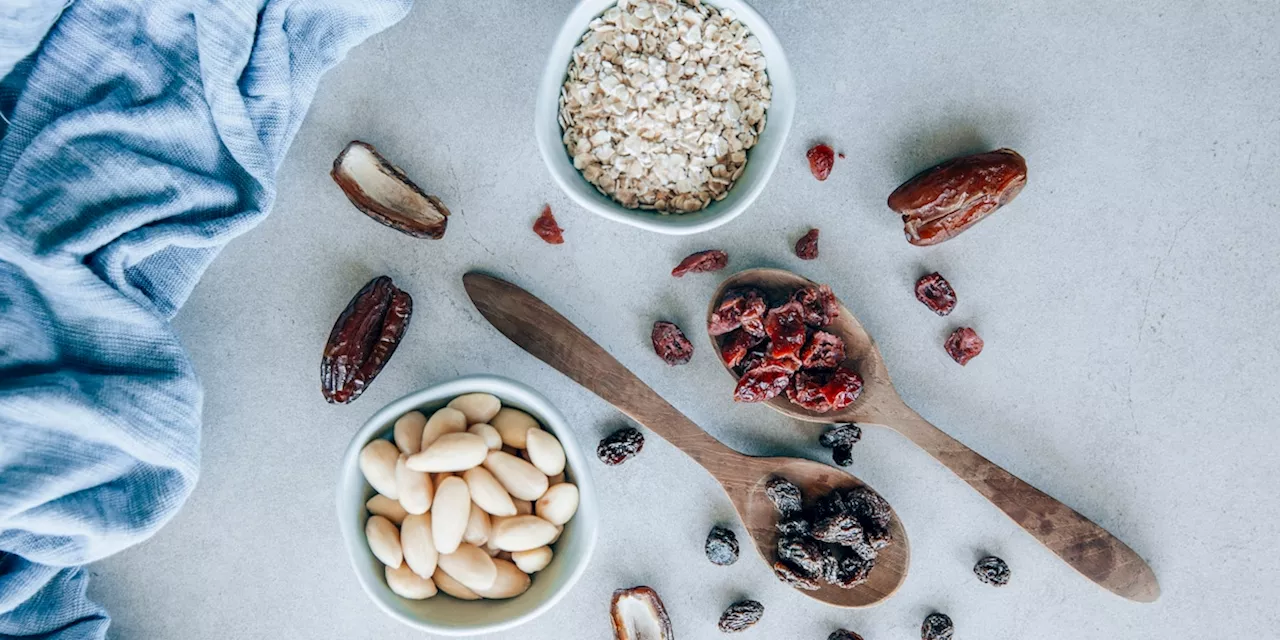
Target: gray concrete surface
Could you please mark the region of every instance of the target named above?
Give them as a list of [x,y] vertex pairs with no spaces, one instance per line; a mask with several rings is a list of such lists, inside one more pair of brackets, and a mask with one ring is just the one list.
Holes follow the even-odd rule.
[[[513,346],[482,321],[463,294],[460,275],[478,268],[515,280],[551,302],[707,430],[745,452],[823,457],[814,428],[727,398],[732,386],[701,338],[692,364],[669,370],[648,349],[648,327],[662,317],[696,330],[717,276],[669,278],[669,268],[691,250],[725,247],[733,269],[776,264],[832,284],[877,338],[907,402],[962,441],[1105,526],[1150,561],[1165,593],[1153,606],[1122,601],[1074,574],[942,467],[891,432],[869,427],[852,469],[891,500],[910,531],[912,573],[898,594],[874,609],[850,611],[822,606],[781,585],[751,554],[729,569],[712,566],[702,557],[702,540],[712,523],[733,523],[730,506],[708,475],[654,436],[639,459],[618,469],[593,468],[605,506],[601,540],[589,571],[562,603],[509,638],[608,638],[607,601],[614,588],[649,583],[663,595],[680,638],[715,638],[718,613],[744,595],[766,603],[765,620],[743,638],[821,638],[842,625],[872,640],[916,639],[921,618],[936,608],[957,621],[957,639],[1274,637],[1280,625],[1276,426],[1280,266],[1280,6],[1270,0],[1209,2],[755,2],[788,47],[799,88],[798,113],[785,160],[754,209],[724,228],[693,238],[662,237],[604,221],[572,205],[554,188],[535,149],[530,118],[543,54],[571,3],[420,2],[403,23],[363,45],[328,77],[281,171],[276,211],[258,230],[230,244],[176,321],[207,388],[203,478],[183,512],[152,540],[95,566],[92,594],[111,607],[114,638],[410,638],[420,635],[382,615],[357,587],[334,522],[333,491],[340,455],[357,426],[383,403],[422,386],[470,372],[497,372],[536,386],[563,409],[585,441],[624,422],[610,407]],[[1029,160],[1030,184],[1014,204],[958,239],[930,250],[910,247],[883,199],[902,180],[939,159],[1000,146],[1016,148]],[[317,390],[320,349],[338,311],[365,280],[385,272],[417,299],[412,327],[392,362],[364,396],[350,406],[327,406]],[[357,214],[326,175],[334,155],[353,137],[375,143],[455,213],[443,242],[413,240]],[[935,268],[951,279],[962,301],[951,318],[937,318],[912,299],[912,280]],[[986,338],[987,351],[964,369],[950,362],[939,346],[950,327],[972,324]],[[986,551],[1009,560],[1014,581],[1000,591],[975,582],[969,567]],[[824,184],[809,176],[803,152],[820,139],[848,154]],[[528,229],[544,201],[556,209],[568,242],[544,245]],[[822,228],[822,258],[806,264],[791,256],[791,243],[811,225]]]

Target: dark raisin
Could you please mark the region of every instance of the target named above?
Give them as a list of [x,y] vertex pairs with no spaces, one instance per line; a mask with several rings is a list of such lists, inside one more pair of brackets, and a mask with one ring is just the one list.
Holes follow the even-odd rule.
[[951,619],[947,615],[935,612],[928,615],[923,622],[921,629],[921,636],[922,640],[949,640],[953,637],[954,631],[954,626]]
[[806,154],[810,169],[815,178],[821,181],[825,181],[830,174],[834,163],[835,153],[833,149],[825,144],[818,144],[810,149]]
[[786,516],[800,512],[802,508],[802,496],[798,487],[784,478],[775,477],[768,481],[765,491],[766,495],[781,515]]
[[811,539],[799,537],[783,537],[778,539],[777,548],[778,557],[791,563],[802,574],[808,576],[815,576],[822,573],[822,548],[817,542]]
[[727,265],[728,257],[723,250],[708,250],[689,255],[676,266],[671,272],[672,276],[679,278],[688,273],[700,273],[717,271],[723,269]]
[[654,323],[651,333],[651,339],[655,353],[671,366],[683,365],[689,362],[693,354],[693,346],[677,325],[673,323],[664,321],[659,321]]
[[921,277],[917,282],[915,288],[915,293],[918,300],[939,316],[946,316],[955,308],[957,301],[956,295],[949,282],[938,273],[934,272]]
[[814,227],[798,240],[795,246],[795,253],[798,258],[805,260],[812,260],[817,258],[819,254],[818,243],[820,231]]
[[822,552],[823,569],[821,577],[824,581],[834,584],[838,579],[841,558],[843,554],[839,546],[834,545],[825,545]]
[[833,462],[837,465],[843,467],[847,467],[852,465],[852,447],[849,445],[839,445],[833,448]]
[[846,351],[844,341],[834,334],[822,331],[816,331],[809,339],[801,354],[801,367],[807,369],[833,369],[845,360]]
[[774,562],[773,568],[776,576],[783,582],[795,588],[806,590],[816,590],[820,588],[820,585],[813,577],[805,576],[798,572],[795,567],[783,561]]
[[829,286],[825,285],[802,287],[794,293],[792,300],[799,303],[802,309],[802,320],[811,327],[819,328],[829,325],[839,314],[839,304]]
[[739,544],[733,531],[723,527],[715,526],[710,530],[705,543],[705,554],[713,564],[724,566],[731,565],[739,558]]
[[888,502],[876,492],[864,486],[849,490],[844,496],[850,510],[866,528],[869,525],[877,525],[884,528],[888,527],[891,520],[892,510]]
[[839,629],[828,636],[827,640],[863,640],[862,636],[853,632],[843,629]]
[[824,447],[833,448],[840,445],[853,445],[860,441],[863,432],[857,424],[842,424],[829,427],[819,438],[819,444]]
[[644,437],[640,431],[630,426],[616,431],[602,440],[597,447],[597,455],[604,464],[614,466],[624,463],[640,452],[644,443]]
[[756,624],[762,617],[765,608],[760,602],[752,600],[743,600],[729,606],[722,615],[717,626],[723,632],[729,633],[742,631]]
[[963,366],[973,358],[980,354],[984,346],[984,342],[973,329],[966,327],[956,329],[949,337],[944,344],[944,349],[956,362]]
[[846,512],[830,515],[813,522],[812,537],[819,541],[847,546],[853,546],[865,541],[863,527],[851,513]]
[[974,572],[980,581],[995,586],[1004,586],[1008,584],[1010,577],[1010,569],[1006,562],[1000,558],[995,556],[987,556],[978,561],[974,568]]
[[855,587],[866,582],[874,566],[874,561],[859,556],[855,554],[845,554],[840,558],[835,580],[831,583],[845,589]]
[[798,515],[788,518],[780,519],[775,528],[783,535],[790,536],[806,536],[810,535],[812,526],[810,521],[803,517]]
[[540,215],[533,224],[533,229],[537,235],[549,244],[564,244],[563,231],[558,225],[549,205],[545,205]]

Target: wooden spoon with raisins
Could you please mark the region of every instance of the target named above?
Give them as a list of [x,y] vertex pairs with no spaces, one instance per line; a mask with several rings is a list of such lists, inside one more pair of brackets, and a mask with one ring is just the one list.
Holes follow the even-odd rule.
[[[805,422],[879,424],[902,434],[955,473],[1074,569],[1111,592],[1137,602],[1153,602],[1161,595],[1157,579],[1148,564],[1123,542],[1084,516],[999,467],[934,426],[905,404],[893,385],[878,346],[856,318],[828,289],[793,273],[777,269],[748,269],[727,278],[713,296],[708,311],[708,332],[726,370],[740,382],[734,398],[740,401],[761,401],[778,412]],[[820,333],[839,337],[843,349],[820,345],[822,354],[840,353],[839,361],[823,363],[805,380],[805,370],[792,368],[793,384],[770,386],[770,371],[786,369],[789,355],[782,349],[753,346],[743,352],[743,332],[770,330],[758,343],[772,345],[786,341],[788,308],[824,316],[797,331],[809,333],[808,344]],[[850,382],[833,391],[836,374],[845,371]],[[807,343],[797,353],[809,360]],[[824,311],[819,288],[829,297]],[[761,303],[762,299],[766,314],[759,319]],[[747,368],[761,373],[748,377]],[[802,300],[801,291],[813,294]]]

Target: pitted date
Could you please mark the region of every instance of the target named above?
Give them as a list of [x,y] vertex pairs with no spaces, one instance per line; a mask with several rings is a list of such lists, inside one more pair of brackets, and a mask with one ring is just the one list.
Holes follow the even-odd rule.
[[888,198],[888,207],[902,215],[906,239],[912,244],[920,246],[934,245],[955,237],[1013,199],[1027,183],[1027,166],[1022,156],[1010,149],[999,150],[952,159],[921,172],[897,188]]
[[321,371],[322,394],[329,403],[347,403],[357,399],[380,372],[397,348],[412,315],[412,299],[409,294],[395,287],[390,277],[381,276],[372,280],[361,289],[342,312],[333,326],[322,356]]

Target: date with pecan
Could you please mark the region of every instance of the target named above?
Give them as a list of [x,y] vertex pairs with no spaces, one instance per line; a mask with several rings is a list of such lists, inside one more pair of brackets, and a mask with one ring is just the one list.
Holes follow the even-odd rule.
[[427,194],[405,175],[403,170],[388,162],[372,145],[359,141],[351,141],[334,161],[331,176],[356,208],[380,223],[414,237],[438,239],[444,236],[450,211],[437,197]]
[[372,280],[361,289],[342,312],[333,326],[322,356],[321,370],[322,394],[329,403],[348,403],[359,397],[393,355],[408,325],[412,312],[412,299],[409,294],[397,288],[388,276],[380,276]]
[[955,237],[1015,198],[1027,182],[1027,166],[1022,156],[1010,149],[999,150],[952,159],[919,173],[897,188],[888,198],[889,208],[903,215],[905,237],[912,244],[920,246],[934,245]]

